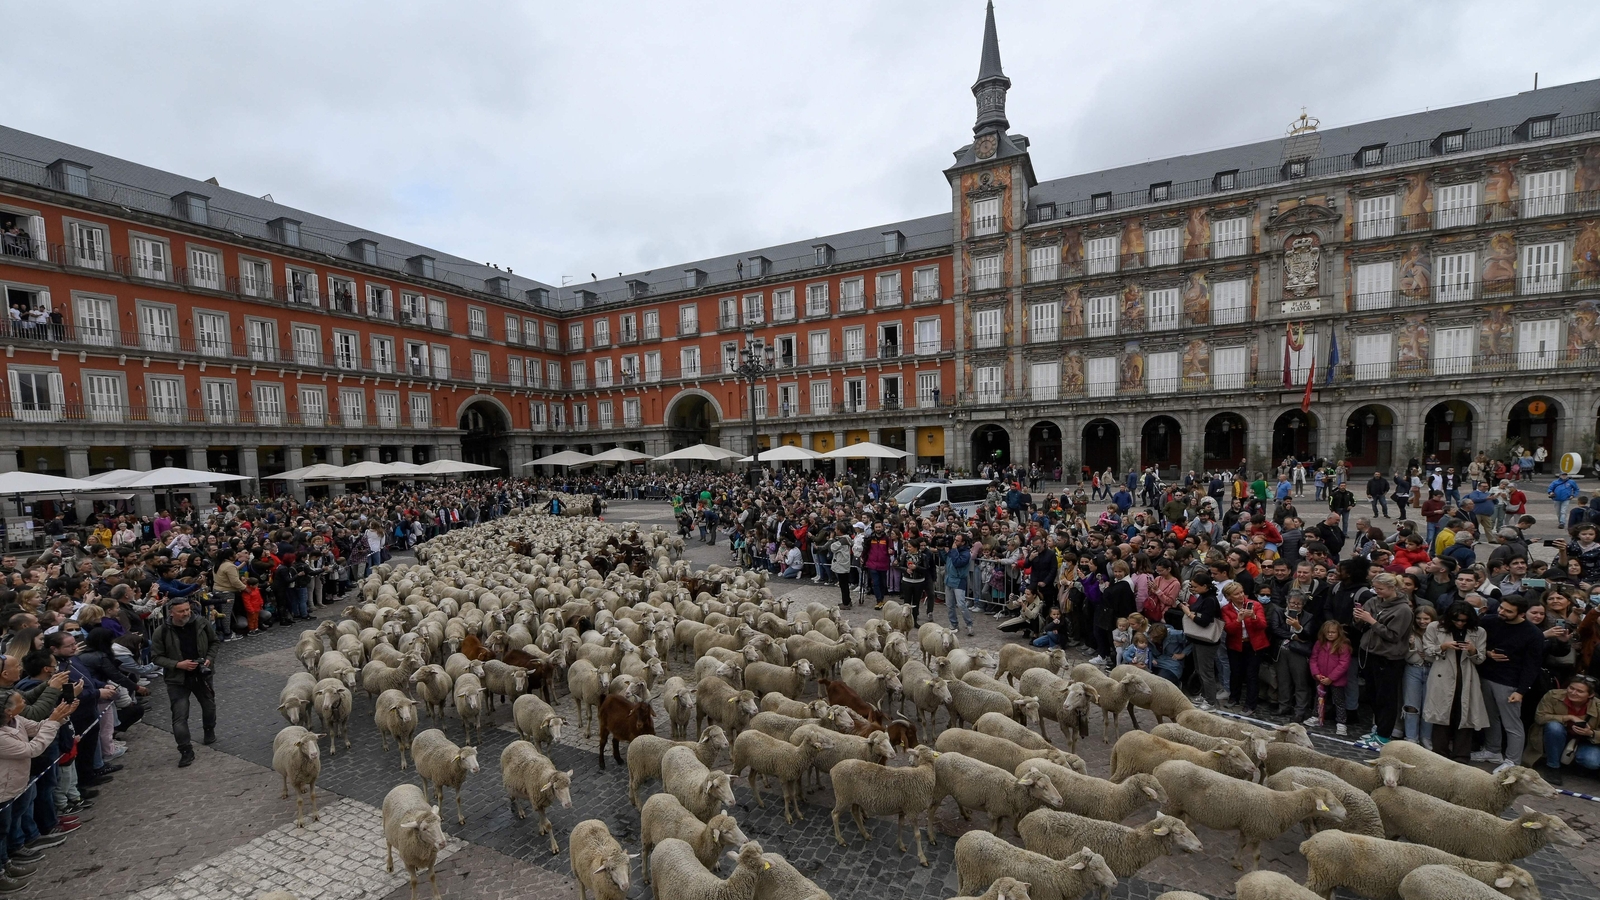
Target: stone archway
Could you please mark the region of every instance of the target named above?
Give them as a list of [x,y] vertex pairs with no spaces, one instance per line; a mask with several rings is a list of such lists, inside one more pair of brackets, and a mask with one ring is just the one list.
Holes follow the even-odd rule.
[[1562,414],[1562,407],[1559,401],[1547,395],[1537,395],[1522,399],[1515,404],[1508,415],[1505,436],[1509,445],[1522,445],[1531,456],[1536,448],[1543,447],[1550,457],[1543,465],[1535,467],[1540,475],[1554,470],[1557,453],[1558,427]]
[[1231,411],[1212,416],[1206,423],[1204,437],[1204,467],[1208,470],[1230,470],[1243,466],[1247,457],[1248,437],[1248,424],[1244,417]]
[[459,426],[463,434],[461,441],[462,461],[491,466],[510,472],[510,444],[511,422],[508,410],[492,399],[480,397],[469,401],[462,406],[459,412]]
[[1178,421],[1169,415],[1154,416],[1141,427],[1141,468],[1156,467],[1162,479],[1172,480],[1178,477],[1182,464],[1182,429]]
[[1062,464],[1062,432],[1054,422],[1042,421],[1033,425],[1029,432],[1029,463],[1038,465],[1042,470],[1049,471]]
[[1449,400],[1435,405],[1425,414],[1422,446],[1423,462],[1427,464],[1454,465],[1463,470],[1470,461],[1475,413],[1471,405],[1460,400]]
[[1011,443],[1009,434],[1004,427],[994,424],[986,424],[974,431],[971,441],[973,468],[975,473],[985,464],[1003,467],[1011,462]]
[[669,430],[669,440],[674,450],[705,443],[719,446],[721,413],[713,398],[699,390],[686,390],[679,393],[668,407],[664,421]]
[[1090,467],[1093,472],[1102,472],[1108,469],[1118,473],[1121,468],[1120,428],[1113,420],[1102,418],[1089,421],[1084,427],[1082,433],[1082,454],[1083,464]]
[[1301,411],[1297,408],[1281,414],[1274,422],[1272,440],[1272,458],[1269,463],[1274,466],[1290,455],[1302,461],[1310,458],[1312,450],[1316,445],[1316,436],[1318,420],[1315,414]]
[[1392,410],[1380,404],[1369,404],[1354,410],[1346,420],[1343,458],[1351,466],[1362,469],[1371,468],[1389,471],[1394,463],[1394,440],[1396,416]]

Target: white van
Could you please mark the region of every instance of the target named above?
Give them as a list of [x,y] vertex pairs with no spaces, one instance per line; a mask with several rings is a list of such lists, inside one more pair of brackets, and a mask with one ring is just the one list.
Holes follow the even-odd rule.
[[993,483],[980,479],[920,482],[905,485],[893,498],[896,502],[918,514],[928,515],[936,512],[941,503],[947,502],[963,516],[970,516],[986,498]]

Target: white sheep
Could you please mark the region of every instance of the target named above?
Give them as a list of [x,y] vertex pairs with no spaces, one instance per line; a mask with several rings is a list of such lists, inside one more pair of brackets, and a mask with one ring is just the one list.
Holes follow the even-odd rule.
[[374,722],[383,744],[383,750],[387,753],[389,737],[394,737],[399,751],[401,771],[406,768],[406,753],[410,749],[417,722],[416,703],[398,689],[390,689],[380,695],[375,703]]
[[922,652],[922,663],[929,666],[934,658],[945,656],[960,645],[955,630],[932,622],[921,624],[917,632],[917,640]]
[[[1506,895],[1451,866],[1434,864],[1420,867],[1407,874],[1400,882],[1399,892],[1402,900],[1505,900]],[[1241,893],[1241,900],[1265,900],[1265,898],[1247,898]]]
[[735,802],[730,777],[726,772],[714,771],[700,761],[695,750],[676,746],[667,750],[661,760],[661,778],[664,790],[676,797],[695,816],[704,821],[723,811],[724,806]]
[[[430,715],[430,719],[436,726],[442,720],[446,703],[451,697],[454,679],[445,668],[435,664],[423,666],[412,674],[410,679],[415,688],[417,696],[424,705]],[[463,672],[471,670],[463,668]]]
[[[949,710],[952,698],[948,680],[936,677],[921,661],[907,660],[902,666],[901,679],[906,699],[910,700],[916,711],[916,723],[921,726],[926,714],[928,729],[932,730],[938,709]],[[954,712],[947,712],[947,716],[953,719]]]
[[1044,750],[1055,749],[1053,745],[1045,738],[1008,716],[993,712],[982,714],[973,725],[972,730],[985,734],[1006,739],[1026,749],[1035,749]]
[[1134,731],[1119,737],[1112,750],[1110,781],[1119,783],[1135,773],[1153,773],[1160,764],[1173,760],[1180,760],[1245,781],[1255,781],[1259,773],[1258,768],[1246,752],[1236,745],[1229,744],[1210,750],[1205,750],[1162,738],[1142,731]]
[[903,687],[898,673],[890,671],[878,672],[872,670],[864,660],[851,657],[841,661],[841,679],[867,703],[871,706],[886,709],[888,698],[902,695]]
[[1190,709],[1179,713],[1176,719],[1177,724],[1198,732],[1218,737],[1238,738],[1243,733],[1267,743],[1288,743],[1311,749],[1312,741],[1301,723],[1289,723],[1269,728],[1262,728],[1236,719],[1232,719],[1197,709]]
[[[1260,870],[1243,875],[1236,884],[1236,900],[1322,900],[1319,896],[1283,874],[1266,870]],[[1166,894],[1156,900],[1166,900]]]
[[1373,792],[1372,798],[1379,809],[1386,838],[1403,837],[1412,842],[1425,844],[1460,856],[1491,861],[1510,862],[1530,855],[1552,843],[1572,847],[1581,846],[1585,839],[1558,817],[1524,806],[1521,815],[1507,821],[1492,813],[1464,808],[1422,792],[1404,787],[1383,787]]
[[729,743],[721,727],[713,725],[703,730],[697,741],[673,742],[654,735],[639,735],[630,742],[626,759],[629,772],[629,797],[635,808],[640,806],[638,791],[641,786],[661,777],[661,762],[667,751],[676,746],[685,747],[693,751],[697,759],[708,768],[714,765],[722,751],[729,748]]
[[321,655],[325,652],[326,646],[317,631],[303,630],[297,642],[295,650],[295,657],[304,667],[307,674],[314,674],[317,670]]
[[1542,797],[1554,797],[1556,790],[1533,770],[1522,766],[1515,766],[1495,774],[1453,761],[1411,742],[1391,741],[1382,748],[1379,758],[1399,760],[1413,765],[1402,774],[1403,785],[1464,807],[1498,814],[1519,795],[1526,794]]
[[361,689],[373,700],[386,689],[399,689],[404,690],[410,686],[411,675],[422,666],[423,662],[420,652],[412,651],[401,658],[397,665],[392,666],[384,662],[376,660],[367,663],[361,670]]
[[947,677],[958,679],[963,678],[969,673],[993,666],[996,662],[995,652],[985,649],[971,649],[953,648],[945,655],[948,666]]
[[1027,760],[1018,765],[1014,771],[1019,777],[1035,771],[1051,779],[1062,799],[1060,810],[1113,822],[1120,822],[1149,804],[1164,805],[1167,799],[1166,792],[1152,774],[1136,774],[1118,784],[1042,760]]
[[1022,817],[1043,805],[1059,806],[1063,800],[1051,780],[1045,775],[1033,771],[1019,777],[1011,772],[959,753],[941,752],[934,764],[938,797],[935,806],[946,796],[955,798],[960,816],[968,818],[968,809],[982,809],[989,815],[991,833],[999,834],[1005,821],[1010,818],[1014,828]]
[[1132,665],[1119,665],[1111,670],[1111,677],[1115,679],[1131,674],[1142,679],[1152,689],[1149,695],[1141,694],[1130,699],[1134,706],[1150,710],[1158,725],[1164,720],[1175,721],[1182,712],[1196,707],[1180,687],[1158,674]]
[[435,869],[438,852],[446,847],[447,839],[442,830],[438,807],[428,803],[423,791],[411,784],[401,784],[390,790],[384,800],[382,808],[382,823],[386,848],[386,871],[394,872],[394,856],[397,848],[408,876],[411,900],[415,900],[418,872],[427,869],[434,898],[439,897]]
[[314,705],[324,731],[328,735],[330,742],[329,757],[335,756],[337,742],[342,735],[347,749],[351,747],[348,724],[353,705],[352,693],[340,680],[329,678],[318,682],[314,692]]
[[569,855],[572,872],[577,882],[581,900],[586,900],[588,893],[593,892],[597,900],[625,900],[631,885],[631,868],[630,857],[610,833],[603,822],[597,819],[589,819],[575,825],[569,836]]
[[1028,884],[1007,876],[995,880],[981,896],[975,897],[966,896],[949,898],[952,900],[1031,900]]
[[1165,812],[1183,819],[1187,825],[1193,820],[1217,830],[1237,831],[1240,842],[1233,858],[1234,868],[1243,868],[1242,858],[1247,851],[1252,855],[1252,869],[1260,867],[1260,844],[1319,814],[1335,820],[1342,820],[1345,812],[1333,793],[1323,788],[1306,787],[1284,792],[1230,777],[1183,760],[1173,760],[1159,764],[1153,772],[1168,794]]
[[728,735],[736,736],[740,730],[747,727],[750,718],[759,713],[759,708],[753,691],[737,689],[721,678],[709,675],[697,685],[696,729],[700,729],[702,720],[708,720],[722,727]]
[[1085,847],[1059,860],[1017,847],[990,833],[974,830],[963,835],[956,843],[955,858],[960,890],[965,893],[975,893],[1002,877],[1010,877],[1028,884],[1032,900],[1078,900],[1093,889],[1105,893],[1116,885],[1116,877],[1100,854]]
[[773,776],[779,783],[783,794],[786,823],[792,824],[796,816],[803,820],[804,816],[800,809],[801,782],[818,753],[835,748],[835,738],[831,735],[809,733],[793,743],[750,728],[737,736],[732,745],[732,775],[742,777],[748,769],[751,774],[749,784],[759,807],[766,807],[759,791],[763,776]]
[[317,680],[313,675],[305,673],[293,673],[289,678],[285,686],[280,693],[280,703],[278,707],[280,713],[290,725],[306,726],[310,724],[310,711],[313,704]]
[[[1088,848],[1102,855],[1112,872],[1120,878],[1129,878],[1157,859],[1175,852],[1196,853],[1202,849],[1201,842],[1182,821],[1171,816],[1161,815],[1136,827],[1128,827],[1121,824],[1059,811],[1040,809],[1029,813],[1019,822],[1018,831],[1026,849],[1053,858],[1063,858],[1074,852],[1074,848]],[[1110,896],[1108,888],[1102,890],[1102,900]]]
[[484,661],[484,674],[481,679],[486,695],[488,712],[493,713],[496,696],[510,702],[527,691],[528,669],[518,666],[512,666],[498,660]]
[[1241,731],[1237,737],[1217,737],[1190,729],[1174,722],[1158,724],[1149,731],[1151,735],[1207,751],[1213,750],[1226,746],[1234,746],[1244,751],[1256,762],[1264,762],[1268,743],[1260,738],[1251,736],[1246,732]]
[[1541,895],[1533,876],[1523,868],[1507,863],[1470,860],[1425,845],[1397,842],[1325,829],[1298,846],[1307,863],[1306,889],[1330,900],[1338,887],[1345,887],[1370,900],[1402,900],[1400,886],[1404,878],[1414,870],[1427,865],[1450,866],[1516,900],[1539,900]]
[[[760,874],[754,900],[831,900],[830,895],[804,876],[780,854],[768,852],[762,855],[766,865]],[[1028,900],[1025,894],[1013,900]]]
[[523,694],[515,699],[512,710],[514,723],[521,739],[531,742],[542,751],[554,741],[559,739],[565,719],[555,714],[553,709],[535,694]]
[[1025,723],[1031,719],[1036,720],[1041,719],[1039,698],[1024,694],[1002,681],[998,680],[984,672],[975,670],[967,672],[960,676],[960,680],[969,685],[1005,696],[1013,703],[1012,718],[1019,722]]
[[862,760],[850,759],[839,762],[829,771],[835,798],[832,818],[836,839],[840,846],[847,846],[840,827],[840,814],[849,809],[863,838],[870,841],[872,836],[866,829],[865,818],[896,814],[898,848],[902,854],[908,852],[902,836],[906,817],[911,817],[919,864],[925,867],[930,866],[922,848],[919,818],[927,815],[930,844],[934,841],[932,823],[933,806],[938,790],[934,764],[940,753],[922,744],[910,750],[911,766],[894,768]]
[[650,855],[654,847],[665,838],[676,838],[690,845],[701,864],[714,872],[723,847],[738,847],[749,841],[733,817],[724,813],[713,816],[708,822],[701,822],[672,795],[664,792],[650,796],[642,809],[640,826],[642,879],[647,884],[651,882]]
[[829,737],[831,747],[819,750],[812,761],[813,783],[820,787],[822,773],[831,770],[837,763],[847,759],[853,759],[886,764],[894,756],[895,751],[886,732],[880,729],[873,730],[865,737],[854,734],[835,733],[819,722],[799,726],[790,733],[788,740],[792,744],[822,736]]
[[443,789],[448,786],[454,789],[459,824],[466,824],[460,801],[460,789],[467,776],[479,772],[476,747],[460,747],[452,742],[439,729],[428,729],[417,735],[412,741],[412,755],[416,770],[423,782],[425,791],[431,791],[435,797],[435,805],[442,805]]
[[302,727],[290,725],[284,728],[275,736],[273,747],[273,769],[282,776],[283,786],[282,799],[288,799],[291,783],[294,787],[296,806],[296,827],[304,828],[303,809],[304,797],[308,792],[312,814],[312,821],[321,821],[316,804],[315,786],[320,774],[321,764],[318,742],[322,736],[311,732]]
[[694,721],[697,704],[697,688],[688,684],[682,677],[674,676],[663,683],[661,694],[662,704],[671,724],[671,737],[675,740],[687,740],[690,722]]
[[1263,770],[1270,775],[1291,767],[1314,768],[1329,772],[1362,791],[1370,793],[1381,785],[1398,786],[1402,773],[1414,767],[1398,759],[1380,757],[1358,762],[1328,755],[1293,744],[1279,742],[1268,745]]
[[1015,687],[1019,678],[1030,668],[1039,668],[1053,675],[1065,668],[1067,660],[1065,651],[1059,647],[1047,651],[1036,650],[1023,644],[1006,644],[1000,648],[995,678],[1003,678]]
[[1140,676],[1130,674],[1115,678],[1106,674],[1095,665],[1085,663],[1074,666],[1070,672],[1073,683],[1082,683],[1093,689],[1092,701],[1102,709],[1102,732],[1103,742],[1109,742],[1111,738],[1120,734],[1118,718],[1125,710],[1135,730],[1140,728],[1134,709],[1134,699],[1152,696],[1152,688]]
[[779,666],[764,662],[752,662],[743,669],[743,685],[758,697],[775,691],[791,699],[799,699],[808,680],[815,675],[815,669],[808,660],[800,659],[792,666]]
[[1009,740],[975,731],[958,728],[946,728],[937,739],[934,746],[941,752],[956,752],[986,762],[1012,773],[1025,760],[1042,759],[1079,772],[1088,772],[1083,759],[1056,748],[1045,750],[1024,748]]
[[756,891],[761,872],[767,865],[763,858],[761,844],[749,840],[738,851],[735,869],[725,881],[710,872],[699,862],[693,846],[677,838],[666,838],[657,843],[650,855],[650,865],[653,879],[652,888],[655,897],[664,900],[750,900]]
[[525,799],[539,816],[539,834],[549,834],[551,855],[559,854],[560,849],[546,812],[551,803],[559,803],[563,809],[571,808],[571,792],[572,770],[561,771],[529,742],[518,740],[510,743],[502,752],[500,759],[502,779],[513,814],[519,819],[526,818],[517,801]]
[[600,671],[591,663],[586,660],[576,660],[569,665],[567,673],[568,688],[578,709],[580,722],[583,726],[585,738],[590,738],[600,703],[604,698],[610,683],[610,673]]
[[[951,698],[948,708],[953,722],[958,726],[970,722],[974,722],[986,712],[997,712],[1014,718],[1017,713],[1017,706],[1010,697],[998,692],[974,686],[958,679],[951,679],[946,682]],[[1037,713],[1037,697],[1029,699]]]
[[486,702],[486,693],[480,680],[470,673],[465,673],[456,679],[453,686],[454,708],[462,723],[465,742],[471,743],[474,729],[478,732],[479,740],[482,740],[482,723]]
[[1331,828],[1374,837],[1384,837],[1383,821],[1376,803],[1368,793],[1350,784],[1331,772],[1311,767],[1288,767],[1266,777],[1263,783],[1276,790],[1292,790],[1296,784],[1326,788],[1338,798],[1345,811],[1343,821],[1330,820],[1318,815],[1308,823],[1308,834],[1323,828]]

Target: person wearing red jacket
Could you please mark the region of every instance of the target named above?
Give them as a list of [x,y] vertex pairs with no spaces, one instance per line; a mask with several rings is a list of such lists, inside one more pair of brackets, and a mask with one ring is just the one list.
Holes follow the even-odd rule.
[[1242,701],[1246,714],[1254,714],[1258,700],[1260,662],[1270,643],[1266,612],[1259,602],[1249,596],[1238,582],[1231,582],[1224,587],[1224,602],[1220,605],[1230,664],[1229,701],[1237,707]]
[[1394,559],[1389,571],[1403,572],[1410,566],[1423,566],[1430,557],[1422,538],[1416,535],[1411,535],[1398,543],[1394,552]]

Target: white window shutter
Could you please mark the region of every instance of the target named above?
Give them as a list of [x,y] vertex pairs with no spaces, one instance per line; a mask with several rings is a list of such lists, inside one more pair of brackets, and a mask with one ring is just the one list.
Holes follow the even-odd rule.
[[45,223],[43,216],[30,216],[27,220],[27,225],[36,258],[42,260],[47,258],[47,249]]
[[13,408],[12,417],[17,419],[21,404],[21,397],[17,371],[13,368],[8,370],[10,401]]
[[50,372],[48,378],[50,397],[50,411],[59,416],[64,410],[64,390],[62,376],[57,372]]
[[51,296],[48,289],[42,289],[37,292],[38,302],[48,311],[52,311],[53,307],[51,301]]

